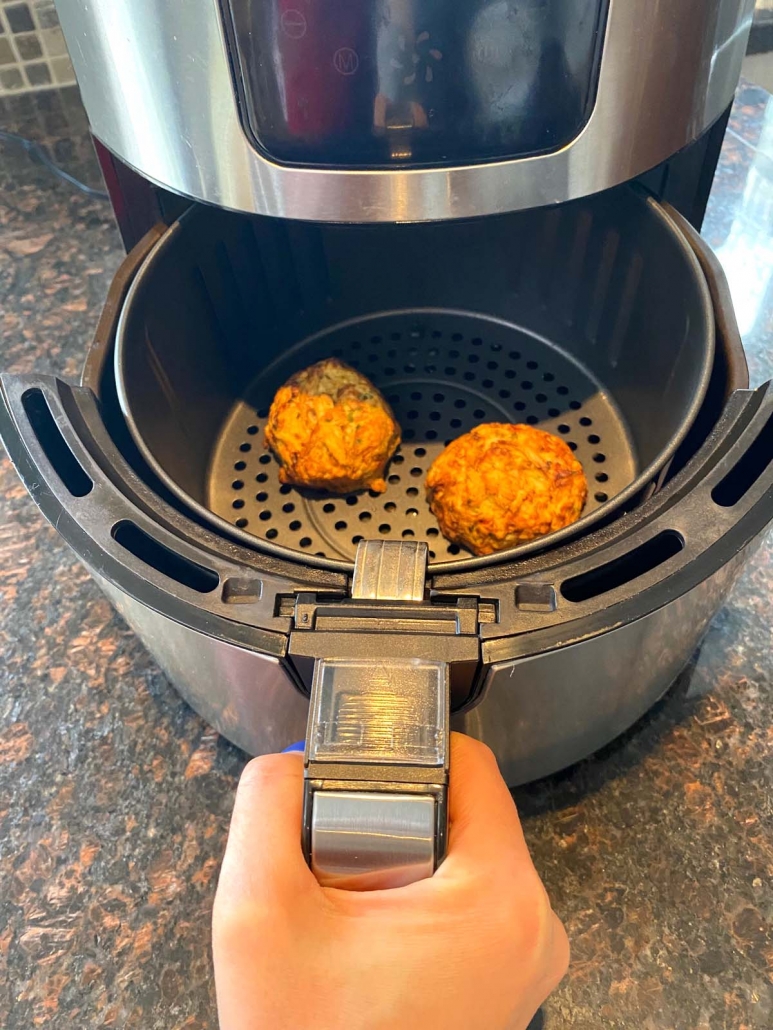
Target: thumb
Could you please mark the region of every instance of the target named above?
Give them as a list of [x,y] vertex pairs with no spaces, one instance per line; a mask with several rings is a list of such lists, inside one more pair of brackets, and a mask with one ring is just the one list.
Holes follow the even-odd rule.
[[317,888],[317,883],[304,858],[301,846],[303,779],[303,758],[301,754],[288,753],[267,755],[254,759],[245,767],[238,786],[218,888],[219,902],[228,904],[229,898],[241,902],[280,904],[285,898],[296,900],[299,891]]

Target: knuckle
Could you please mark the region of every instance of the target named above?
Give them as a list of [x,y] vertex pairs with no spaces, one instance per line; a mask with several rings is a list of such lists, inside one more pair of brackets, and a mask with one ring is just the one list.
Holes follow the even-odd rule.
[[238,788],[240,792],[264,789],[279,780],[286,779],[288,772],[288,755],[270,754],[253,758],[245,767],[241,775]]

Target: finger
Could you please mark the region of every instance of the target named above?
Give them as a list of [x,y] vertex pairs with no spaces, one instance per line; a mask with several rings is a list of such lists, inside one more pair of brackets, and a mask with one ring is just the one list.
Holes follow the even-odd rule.
[[289,753],[256,758],[246,766],[238,786],[218,890],[221,903],[231,897],[240,901],[280,903],[283,897],[296,898],[298,891],[316,887],[316,882],[303,856],[301,844],[303,781],[303,760],[301,755]]
[[500,772],[493,754],[486,745],[463,734],[453,733],[451,739],[450,781],[449,788],[449,833],[448,856],[439,873],[447,866],[450,873],[459,862],[489,867],[502,861],[503,856],[510,861],[524,861],[531,867],[531,861],[514,802]]

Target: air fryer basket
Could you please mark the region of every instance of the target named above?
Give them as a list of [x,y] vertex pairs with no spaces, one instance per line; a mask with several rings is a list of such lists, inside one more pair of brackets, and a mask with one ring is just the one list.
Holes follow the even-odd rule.
[[[129,292],[119,324],[115,356],[118,397],[131,434],[149,465],[178,498],[229,535],[304,554],[309,563],[346,568],[361,537],[426,538],[436,564],[470,557],[443,539],[424,499],[423,474],[448,440],[485,421],[527,421],[563,436],[581,460],[590,484],[589,502],[579,523],[546,539],[551,543],[582,531],[651,488],[685,437],[705,395],[714,356],[714,324],[707,284],[693,253],[673,221],[654,200],[626,188],[568,206],[464,223],[379,226],[323,226],[247,218],[195,207],[153,249]],[[364,371],[387,396],[403,429],[403,443],[389,468],[387,493],[333,497],[279,485],[277,462],[263,446],[263,428],[273,393],[292,372],[333,354]],[[500,561],[545,545],[537,540],[494,557]]]

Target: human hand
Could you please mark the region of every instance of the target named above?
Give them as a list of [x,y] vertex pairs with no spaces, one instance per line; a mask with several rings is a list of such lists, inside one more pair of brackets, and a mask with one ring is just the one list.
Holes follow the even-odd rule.
[[304,860],[300,842],[303,763],[301,754],[268,755],[248,763],[239,785],[213,913],[213,949],[220,1030],[440,1030],[524,1030],[543,1001],[560,982],[568,966],[569,944],[529,855],[514,804],[489,748],[468,737],[452,734],[449,798],[449,839],[447,857],[433,877],[397,889],[361,892],[320,887]]

